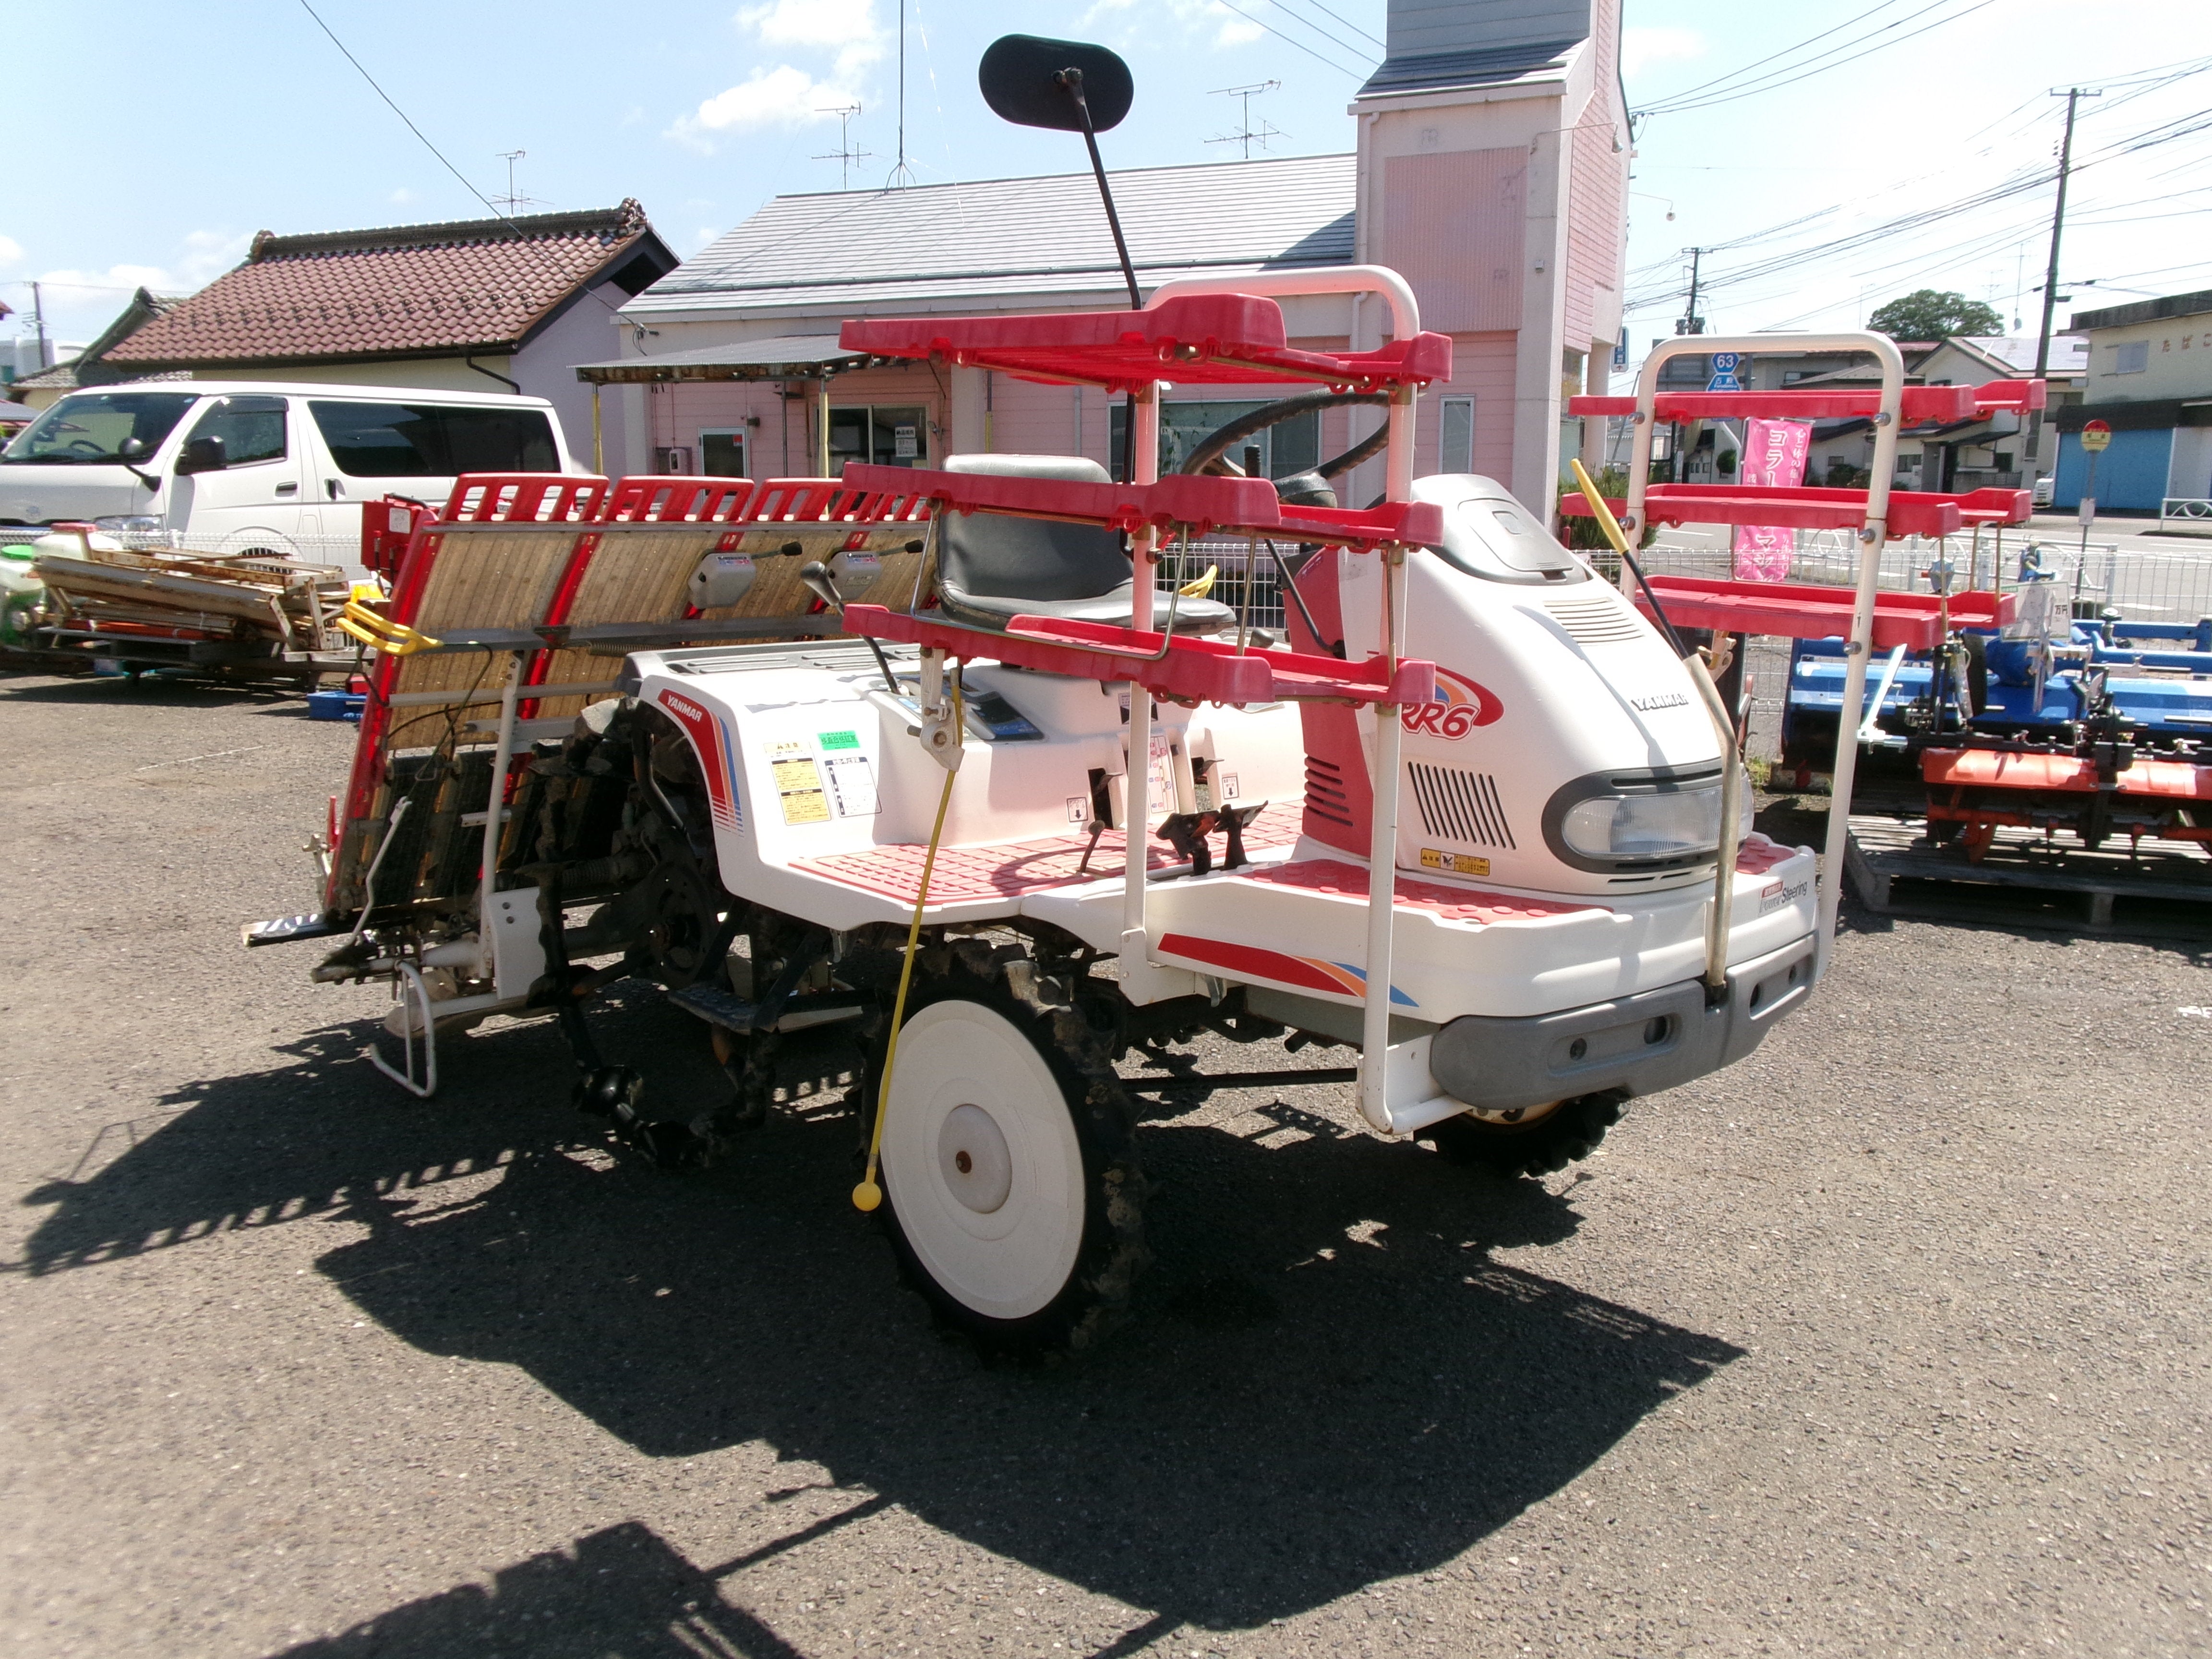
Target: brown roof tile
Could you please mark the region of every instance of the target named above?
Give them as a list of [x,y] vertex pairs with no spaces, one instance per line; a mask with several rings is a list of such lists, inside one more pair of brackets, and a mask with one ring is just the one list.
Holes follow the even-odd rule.
[[119,367],[191,366],[512,350],[590,280],[618,264],[641,242],[659,243],[636,201],[610,210],[282,237],[262,232],[246,263],[133,333],[106,358]]

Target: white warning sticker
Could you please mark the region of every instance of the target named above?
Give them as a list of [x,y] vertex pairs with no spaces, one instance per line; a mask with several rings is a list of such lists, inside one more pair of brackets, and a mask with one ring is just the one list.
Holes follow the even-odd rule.
[[830,805],[836,817],[875,816],[880,810],[870,760],[866,756],[848,754],[823,757],[822,763]]

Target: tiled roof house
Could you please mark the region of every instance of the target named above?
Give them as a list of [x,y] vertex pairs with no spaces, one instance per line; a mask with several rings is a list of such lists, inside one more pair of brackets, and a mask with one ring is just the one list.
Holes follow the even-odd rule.
[[258,234],[246,262],[98,356],[119,376],[185,372],[198,379],[297,380],[495,392],[519,391],[553,400],[578,457],[589,455],[591,403],[570,365],[610,355],[617,308],[678,265],[636,201],[608,209],[296,235]]

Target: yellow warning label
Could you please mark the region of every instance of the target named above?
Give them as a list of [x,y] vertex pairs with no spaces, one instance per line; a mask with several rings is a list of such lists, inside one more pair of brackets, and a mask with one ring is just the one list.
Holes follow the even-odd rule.
[[775,760],[772,763],[775,782],[781,804],[784,820],[787,825],[827,822],[831,815],[816,762],[811,757]]
[[1424,848],[1420,854],[1420,864],[1425,868],[1470,876],[1486,877],[1491,873],[1490,861],[1486,858],[1449,853],[1436,849]]

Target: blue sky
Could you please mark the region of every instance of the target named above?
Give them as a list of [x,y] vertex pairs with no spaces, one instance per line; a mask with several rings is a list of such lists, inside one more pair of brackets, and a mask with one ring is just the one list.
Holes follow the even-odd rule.
[[[2084,152],[2103,158],[2080,176],[2063,276],[2078,307],[2212,285],[2212,131],[2116,156],[2120,143],[2212,106],[2212,73],[2160,85],[2125,78],[2207,52],[2199,0],[1849,0],[1791,8],[1725,0],[1699,9],[1628,0],[1626,65],[1632,103],[1661,106],[1641,130],[1630,252],[1636,346],[1672,329],[1684,246],[1754,238],[1708,262],[1725,281],[1704,308],[1714,329],[1849,326],[1891,294],[1924,285],[1959,289],[2033,321],[2050,200],[2039,190],[1967,211],[1945,206],[2046,161],[2057,135],[2052,83],[2115,84],[2083,119]],[[33,125],[9,150],[0,212],[0,300],[28,313],[28,279],[44,280],[52,334],[82,340],[108,319],[135,283],[188,292],[239,260],[257,228],[289,233],[483,216],[483,206],[378,98],[297,0],[200,0],[188,8],[135,1],[115,6],[43,5],[10,18],[11,61],[55,83],[113,90],[15,105]],[[677,252],[688,255],[777,193],[839,187],[837,106],[856,103],[854,183],[882,183],[896,158],[898,0],[665,0],[626,9],[543,0],[526,8],[409,0],[312,0],[316,10],[462,175],[487,197],[506,192],[505,150],[521,149],[517,187],[547,209],[601,206],[635,195]],[[1231,159],[1241,104],[1215,89],[1279,81],[1250,106],[1278,155],[1349,149],[1347,101],[1381,49],[1382,0],[1093,0],[1024,8],[907,0],[907,158],[921,181],[1077,169],[1079,143],[999,125],[974,90],[980,51],[1006,28],[1105,40],[1129,58],[1139,88],[1133,114],[1104,144],[1115,167]],[[1877,50],[1791,83],[1673,112],[1744,85],[1732,76],[1840,24],[1838,33],[1750,71],[1769,75],[1833,48]],[[1852,249],[1832,246],[1911,212],[1930,221]]]

